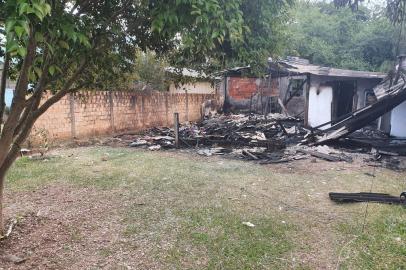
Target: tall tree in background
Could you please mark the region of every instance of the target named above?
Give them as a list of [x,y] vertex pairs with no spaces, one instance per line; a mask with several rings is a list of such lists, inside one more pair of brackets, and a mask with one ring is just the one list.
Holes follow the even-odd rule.
[[130,73],[126,74],[122,77],[122,81],[119,85],[121,89],[125,90],[136,91],[147,91],[151,90],[162,91],[167,91],[168,86],[165,68],[167,68],[168,64],[166,58],[162,56],[158,55],[153,51],[149,50],[144,51],[140,50],[136,50],[134,60],[133,69]]
[[399,26],[394,26],[385,15],[385,10],[381,9],[373,10],[363,7],[353,10],[344,8],[338,9],[333,3],[317,2],[307,3],[300,0],[292,10],[292,22],[289,27],[289,44],[286,54],[295,55],[310,59],[313,63],[323,65],[360,70],[383,71],[389,70],[395,58],[398,39]]
[[[228,67],[251,64],[255,72],[262,72],[269,56],[278,56],[282,51],[285,39],[285,24],[289,17],[288,11],[294,0],[241,0],[237,1],[221,0],[200,1],[194,0],[168,0],[156,10],[157,18],[152,26],[156,29],[162,29],[161,33],[171,35],[177,31],[182,34],[178,38],[180,50],[176,50],[172,55],[172,64],[176,66],[184,66],[196,69],[217,70]],[[177,26],[172,25],[172,21],[177,21]],[[179,29],[179,24],[184,27]]]
[[[406,21],[406,0],[386,0],[386,16],[394,26],[398,26],[398,36],[397,41],[396,54],[406,54],[406,35],[405,31]],[[357,11],[362,3],[366,0],[333,0],[335,6],[340,7],[344,7],[349,6],[353,11]]]
[[[263,61],[277,49],[276,43],[280,34],[280,28],[286,17],[284,15],[290,0],[260,0],[256,1],[240,0],[170,0],[166,1],[150,0],[0,0],[0,55],[4,60],[4,71],[0,82],[0,236],[3,232],[3,193],[6,173],[17,157],[21,147],[29,134],[36,120],[49,108],[66,95],[83,88],[94,89],[108,89],[114,86],[123,74],[130,72],[134,62],[134,53],[138,48],[144,51],[148,49],[160,53],[171,51],[175,64],[199,63],[202,67],[221,66],[236,62],[246,64],[258,60]],[[3,123],[5,83],[8,78],[16,78],[17,84],[8,119]],[[48,89],[54,94],[44,102],[40,101]]]

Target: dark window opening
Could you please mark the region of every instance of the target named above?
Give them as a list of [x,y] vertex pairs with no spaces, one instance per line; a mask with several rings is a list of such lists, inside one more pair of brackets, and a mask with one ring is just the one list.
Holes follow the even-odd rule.
[[291,81],[291,85],[289,93],[289,97],[298,97],[303,96],[303,90],[305,82],[305,80],[303,79],[292,79]]
[[373,90],[369,89],[365,90],[365,106],[368,106],[374,104],[376,101],[377,103],[377,98]]

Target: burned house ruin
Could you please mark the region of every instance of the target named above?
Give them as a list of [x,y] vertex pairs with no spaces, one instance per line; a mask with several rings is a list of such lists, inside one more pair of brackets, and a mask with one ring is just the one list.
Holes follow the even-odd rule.
[[[349,70],[319,66],[311,64],[307,60],[289,56],[286,60],[269,63],[269,75],[263,78],[249,76],[249,67],[234,68],[223,72],[223,79],[220,93],[224,101],[224,109],[234,112],[251,112],[265,114],[272,112],[283,112],[290,116],[301,117],[304,121],[305,126],[315,129],[327,130],[353,113],[378,101],[373,89],[384,80],[387,74],[375,72]],[[392,110],[369,123],[375,127],[394,137],[406,137],[406,127],[404,117],[406,113],[406,101],[397,106]]]
[[[315,128],[326,123],[330,123],[319,128],[325,129],[346,115],[372,103],[376,100],[373,89],[376,86],[384,79],[386,75],[382,73],[358,71],[339,69],[319,66],[309,64],[307,60],[292,58],[288,58],[288,60],[275,63],[271,63],[270,68],[271,80],[278,81],[280,96],[289,113],[289,103],[293,102],[296,109],[300,104],[304,104],[302,109],[305,125],[311,127]],[[300,103],[294,100],[303,100]]]

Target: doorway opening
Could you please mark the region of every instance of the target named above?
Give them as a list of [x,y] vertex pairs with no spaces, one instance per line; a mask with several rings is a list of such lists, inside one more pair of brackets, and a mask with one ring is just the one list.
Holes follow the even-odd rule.
[[332,119],[333,123],[341,120],[339,119],[353,111],[354,97],[356,90],[356,81],[340,81],[338,82],[333,82],[332,85],[333,90],[332,113]]

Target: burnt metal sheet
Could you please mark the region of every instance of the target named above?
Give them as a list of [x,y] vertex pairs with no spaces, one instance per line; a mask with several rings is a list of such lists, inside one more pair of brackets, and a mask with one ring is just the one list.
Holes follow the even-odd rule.
[[355,78],[379,79],[382,79],[386,77],[386,74],[382,73],[365,71],[360,71],[341,69],[321,66],[308,64],[308,65],[294,63],[281,61],[280,64],[287,71],[291,73],[300,74],[308,74],[322,76],[340,77]]
[[278,62],[270,63],[269,68],[271,73],[273,77],[279,77],[299,75],[307,75],[326,76],[333,77],[352,78],[356,78],[375,79],[380,80],[386,77],[386,74],[377,72],[361,71],[343,69],[328,67],[321,66],[310,64],[306,64],[287,61],[280,61]]

